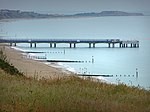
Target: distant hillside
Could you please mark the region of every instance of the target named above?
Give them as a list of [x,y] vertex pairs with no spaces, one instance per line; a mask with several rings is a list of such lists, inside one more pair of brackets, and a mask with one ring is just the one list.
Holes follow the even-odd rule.
[[51,16],[52,15],[45,14],[41,14],[33,12],[23,12],[19,10],[11,10],[4,9],[0,10],[0,19],[9,19],[24,18],[47,18]]
[[51,14],[41,14],[33,12],[26,12],[18,10],[11,10],[5,9],[1,9],[0,12],[0,19],[10,19],[25,18],[60,18],[64,17],[62,18],[66,17],[64,18],[68,17],[66,18],[71,17],[94,17],[109,16],[143,16],[143,14],[141,13],[129,13],[121,11],[103,11],[99,13],[91,12],[93,13],[79,13],[71,15],[67,15]]
[[76,16],[93,16],[97,17],[102,16],[145,16],[141,13],[129,13],[121,11],[103,11],[99,13],[93,13],[95,12],[91,13],[80,13],[73,15]]

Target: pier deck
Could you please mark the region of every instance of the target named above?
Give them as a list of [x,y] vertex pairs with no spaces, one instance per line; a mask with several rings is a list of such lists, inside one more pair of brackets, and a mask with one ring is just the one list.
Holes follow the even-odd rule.
[[133,48],[139,47],[139,41],[137,40],[129,40],[123,41],[119,39],[6,39],[2,38],[1,40],[0,38],[0,43],[9,43],[12,47],[13,43],[15,47],[17,43],[29,43],[30,45],[30,47],[37,47],[37,44],[40,43],[49,43],[50,47],[52,47],[56,48],[57,46],[57,44],[61,43],[65,43],[69,44],[69,47],[72,48],[72,47],[74,48],[77,46],[75,45],[81,43],[85,43],[89,44],[89,48],[93,47],[94,49],[96,46],[96,44],[100,43],[104,43],[108,44],[109,49],[111,47],[115,47],[115,44],[119,44],[120,49],[122,46],[122,48],[129,47],[135,47]]

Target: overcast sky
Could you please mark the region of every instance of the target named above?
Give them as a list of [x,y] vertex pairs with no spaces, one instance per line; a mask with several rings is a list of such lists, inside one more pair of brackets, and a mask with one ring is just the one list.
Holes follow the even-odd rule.
[[65,13],[63,14],[69,13],[86,12],[96,12],[112,10],[126,11],[133,12],[150,12],[150,0],[0,0],[0,9],[13,9],[29,11],[41,12],[58,13]]

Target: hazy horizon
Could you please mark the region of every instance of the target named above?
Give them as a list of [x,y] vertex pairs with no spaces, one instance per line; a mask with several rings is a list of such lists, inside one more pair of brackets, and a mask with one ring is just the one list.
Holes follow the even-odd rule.
[[0,0],[0,8],[3,9],[19,10],[26,11],[32,11],[40,13],[45,13],[64,14],[70,14],[86,12],[95,12],[108,11],[112,10],[113,11],[118,11],[135,12],[139,12],[147,14],[147,13],[149,14],[150,13],[150,9],[149,4],[150,4],[150,0],[75,0],[54,0],[33,0]]

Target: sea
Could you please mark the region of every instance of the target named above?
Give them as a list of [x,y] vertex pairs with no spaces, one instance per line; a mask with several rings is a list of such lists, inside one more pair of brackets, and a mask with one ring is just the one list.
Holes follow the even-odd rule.
[[[56,63],[55,67],[59,67],[77,73],[75,74],[90,75],[110,75],[111,77],[94,76],[94,78],[101,79],[109,83],[115,84],[119,84],[121,83],[125,84],[129,86],[133,86],[142,88],[150,90],[150,16],[116,16],[114,17],[106,17],[72,18],[34,19],[22,19],[7,21],[0,22],[0,32],[1,38],[14,39],[12,38],[23,39],[83,39],[109,39],[132,40],[139,40],[140,44],[139,48],[119,48],[116,44],[115,48],[108,48],[108,44],[96,44],[96,48],[89,48],[89,44],[77,44],[75,48],[70,48],[68,44],[57,44],[57,48],[50,48],[49,44],[39,43],[36,48],[32,47],[31,49],[29,44],[19,44],[14,48],[24,51],[29,52],[33,52],[26,55],[37,56],[45,56],[49,60],[70,60],[83,61],[83,63],[78,63],[60,62]],[[48,66],[52,66],[52,62],[47,62]],[[43,53],[33,53],[35,52],[45,52]]]

